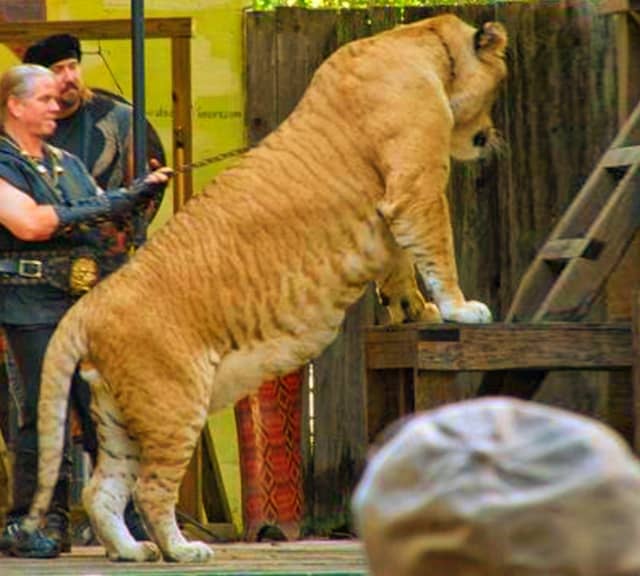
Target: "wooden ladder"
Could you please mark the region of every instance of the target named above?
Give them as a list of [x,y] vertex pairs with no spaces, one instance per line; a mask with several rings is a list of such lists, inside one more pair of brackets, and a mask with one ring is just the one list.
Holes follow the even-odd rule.
[[[506,322],[578,321],[583,319],[608,278],[622,257],[640,224],[640,102],[634,110],[584,185],[550,235],[525,274],[505,318]],[[486,372],[478,391],[479,396],[501,394],[531,399],[540,387],[546,375],[544,370],[529,370],[521,372]]]
[[640,224],[640,107],[639,103],[595,168],[593,172],[556,226],[522,279],[506,318],[508,322],[577,321],[584,317],[610,275],[622,257]]

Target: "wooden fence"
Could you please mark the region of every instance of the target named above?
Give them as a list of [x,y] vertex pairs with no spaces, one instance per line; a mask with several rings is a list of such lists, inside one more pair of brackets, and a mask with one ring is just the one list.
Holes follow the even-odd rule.
[[[410,22],[445,11],[453,11],[472,24],[497,19],[505,25],[511,38],[508,53],[509,75],[495,108],[494,119],[507,144],[498,157],[472,165],[455,164],[451,179],[450,194],[461,284],[466,296],[487,302],[498,319],[504,314],[526,267],[612,138],[617,128],[615,51],[615,28],[611,18],[598,16],[594,2],[585,1],[500,4],[490,6],[387,8],[336,11],[283,8],[270,12],[246,12],[247,109],[246,120],[250,143],[255,144],[273,129],[292,111],[318,65],[341,44],[405,22]],[[351,310],[339,340],[314,363],[313,442],[305,444],[307,468],[307,500],[310,525],[315,532],[338,530],[349,523],[348,500],[366,457],[364,372],[361,326],[375,322],[375,307],[370,293]]]

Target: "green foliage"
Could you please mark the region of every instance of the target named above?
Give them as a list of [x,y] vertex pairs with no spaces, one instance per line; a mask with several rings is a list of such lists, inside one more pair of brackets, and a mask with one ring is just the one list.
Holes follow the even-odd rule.
[[366,8],[376,6],[394,6],[398,7],[432,5],[452,5],[475,4],[494,4],[510,0],[253,0],[253,10],[271,10],[281,6],[290,7],[300,7],[313,9],[322,8],[346,9],[355,8]]

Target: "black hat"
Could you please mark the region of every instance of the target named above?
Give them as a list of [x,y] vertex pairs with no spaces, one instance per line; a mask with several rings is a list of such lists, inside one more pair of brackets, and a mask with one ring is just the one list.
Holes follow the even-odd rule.
[[23,62],[27,64],[38,64],[48,68],[55,63],[65,59],[74,58],[80,61],[82,54],[79,41],[76,37],[68,34],[60,34],[50,36],[30,46],[26,51],[23,58]]

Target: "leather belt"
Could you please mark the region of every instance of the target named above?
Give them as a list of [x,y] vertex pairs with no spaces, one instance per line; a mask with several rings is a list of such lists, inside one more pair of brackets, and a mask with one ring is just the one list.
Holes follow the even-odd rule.
[[98,261],[94,254],[85,250],[65,252],[40,252],[4,254],[0,253],[0,284],[21,285],[29,285],[48,284],[76,296],[81,295],[91,289],[98,281],[100,277],[100,271]]
[[43,263],[41,260],[21,259],[0,259],[0,275],[16,275],[23,278],[34,279],[40,279],[43,275]]

